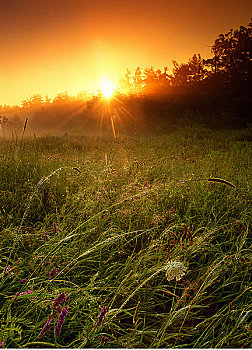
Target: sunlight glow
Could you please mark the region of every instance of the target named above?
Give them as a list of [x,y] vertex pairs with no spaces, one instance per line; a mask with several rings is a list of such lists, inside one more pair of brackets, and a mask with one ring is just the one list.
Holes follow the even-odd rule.
[[114,88],[112,83],[109,79],[105,78],[101,81],[100,85],[102,93],[105,96],[103,97],[109,98],[113,95],[114,91]]

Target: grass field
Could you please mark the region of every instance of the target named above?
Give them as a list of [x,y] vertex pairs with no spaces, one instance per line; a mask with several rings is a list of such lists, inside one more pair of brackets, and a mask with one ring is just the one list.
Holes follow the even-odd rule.
[[[106,348],[183,347],[199,348],[250,347],[252,342],[251,225],[251,162],[252,156],[251,129],[214,131],[203,127],[183,127],[167,135],[153,136],[122,136],[115,139],[107,135],[101,139],[85,136],[49,136],[19,139],[0,139],[1,158],[0,173],[0,306],[0,340],[2,346],[15,348],[32,347]],[[207,181],[214,178],[223,179],[229,182]]]

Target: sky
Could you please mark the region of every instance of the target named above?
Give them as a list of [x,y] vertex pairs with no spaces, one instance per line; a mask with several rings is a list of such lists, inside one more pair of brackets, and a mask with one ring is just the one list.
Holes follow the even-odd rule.
[[238,29],[240,25],[248,25],[252,16],[252,0],[109,0],[0,0],[0,105],[9,105],[20,104],[22,100],[29,98],[35,94],[46,95],[53,98],[59,93],[67,91],[72,95],[84,90],[95,90],[99,88],[100,81],[106,77],[116,83],[125,73],[127,68],[134,70],[139,66],[144,68],[152,66],[156,69],[163,69],[166,65],[172,73],[172,59],[184,64],[194,54],[200,53],[203,58],[211,58],[211,47],[219,34],[228,32],[231,28]]

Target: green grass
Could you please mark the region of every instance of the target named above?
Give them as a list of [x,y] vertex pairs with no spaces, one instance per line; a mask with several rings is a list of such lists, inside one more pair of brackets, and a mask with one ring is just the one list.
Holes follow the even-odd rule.
[[[239,348],[250,347],[252,342],[251,225],[251,167],[252,151],[249,130],[212,131],[202,127],[184,127],[168,135],[112,138],[104,136],[100,141],[93,137],[49,136],[19,140],[0,140],[1,163],[0,168],[0,306],[0,339],[5,347],[26,348],[64,347],[75,348],[81,347],[138,348],[152,347]],[[68,305],[68,311],[58,339],[54,335],[55,322],[41,340],[37,337],[51,314],[53,300],[64,291],[66,299],[60,306]],[[167,279],[170,262],[181,262],[187,271],[181,278]],[[219,178],[232,182],[236,189],[223,183],[207,182],[207,178]],[[96,324],[103,305],[108,310],[101,325]],[[57,268],[57,275],[49,281],[49,272]],[[30,289],[34,293],[15,296]],[[28,279],[24,285],[20,279]]]

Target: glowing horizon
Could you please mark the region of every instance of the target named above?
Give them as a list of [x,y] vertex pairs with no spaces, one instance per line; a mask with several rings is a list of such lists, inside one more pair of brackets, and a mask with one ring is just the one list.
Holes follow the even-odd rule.
[[[193,2],[186,0],[175,2],[164,0],[137,2],[133,0],[123,1],[107,0],[105,7],[103,0],[97,0],[89,2],[78,0],[35,0],[19,0],[17,1],[0,1],[1,25],[0,37],[1,43],[0,70],[0,105],[20,105],[22,101],[35,95],[48,96],[52,98],[62,91],[67,91],[70,95],[75,95],[80,91],[89,90],[94,91],[99,88],[100,78],[106,73],[114,83],[125,75],[127,69],[134,71],[138,66],[143,68],[152,66],[156,69],[162,69],[167,66],[171,73],[172,65],[172,59],[184,64],[195,54],[200,53],[203,58],[211,58],[211,47],[219,34],[249,23],[251,18],[252,6],[251,0],[244,0],[241,7],[239,0],[234,0],[222,3],[218,0],[212,0],[211,4],[197,0]],[[218,7],[218,16],[215,15]]]

